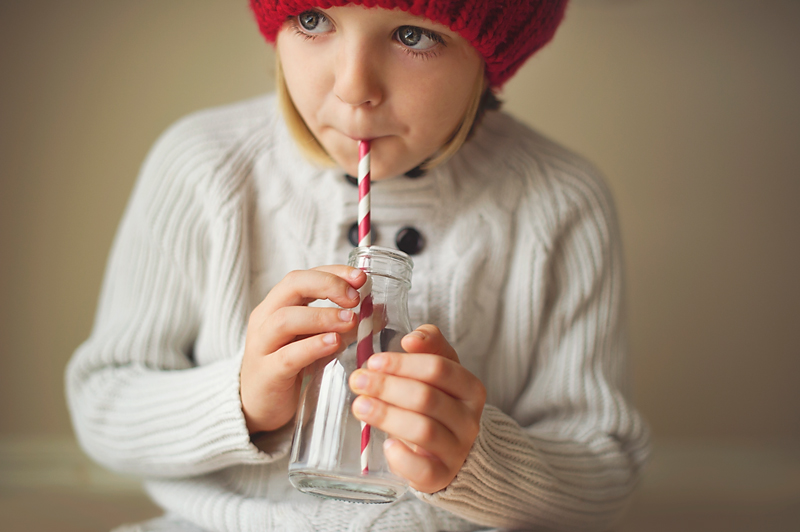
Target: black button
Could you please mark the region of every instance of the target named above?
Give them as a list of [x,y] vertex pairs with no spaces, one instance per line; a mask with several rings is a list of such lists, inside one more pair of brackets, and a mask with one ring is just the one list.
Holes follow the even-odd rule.
[[357,178],[351,175],[347,174],[345,174],[345,178],[351,185],[356,186],[358,185],[358,181]]
[[409,255],[417,255],[423,248],[425,243],[423,238],[419,231],[412,227],[404,227],[397,233],[395,241],[397,248]]
[[[350,226],[348,233],[348,239],[352,246],[357,247],[359,240],[358,222],[356,221]],[[371,240],[374,242],[377,238],[377,234],[374,225],[371,228]]]

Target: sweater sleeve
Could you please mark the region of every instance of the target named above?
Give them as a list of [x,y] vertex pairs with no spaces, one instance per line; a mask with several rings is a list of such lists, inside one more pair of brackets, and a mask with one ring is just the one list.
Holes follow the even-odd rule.
[[[240,330],[235,331],[233,340],[214,342],[215,354],[199,366],[193,352],[199,334],[231,325],[203,323],[203,310],[213,289],[206,281],[218,269],[213,258],[226,241],[238,242],[237,217],[211,207],[204,190],[220,153],[219,142],[198,138],[199,124],[185,120],[169,130],[154,147],[145,162],[112,247],[93,329],[88,340],[77,349],[67,368],[66,381],[67,398],[76,434],[85,452],[104,465],[117,471],[148,477],[181,477],[201,474],[239,463],[265,463],[286,454],[289,437],[282,435],[255,447],[250,439],[241,410],[239,384],[241,352]],[[231,307],[230,324],[242,323],[240,303]]]
[[[610,195],[600,180],[593,178],[569,185],[567,194],[547,202],[552,210],[545,233],[553,235],[546,245],[524,254],[535,259],[511,275],[512,289],[524,285],[535,293],[528,298],[534,302],[528,321],[517,325],[533,332],[533,351],[526,354],[536,360],[527,383],[514,403],[500,408],[487,404],[482,415],[480,432],[467,459],[454,481],[445,490],[432,494],[416,493],[419,498],[484,526],[543,530],[598,531],[610,529],[624,511],[648,452],[648,429],[628,400],[623,313],[623,271],[615,216]],[[525,227],[520,232],[520,247],[533,248],[537,228]]]

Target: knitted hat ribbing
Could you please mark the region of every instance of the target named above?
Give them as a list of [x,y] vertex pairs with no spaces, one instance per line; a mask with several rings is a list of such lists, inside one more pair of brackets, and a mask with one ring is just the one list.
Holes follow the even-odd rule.
[[442,24],[459,34],[473,45],[485,61],[487,78],[491,86],[498,88],[504,84],[530,56],[547,43],[553,36],[563,17],[567,0],[333,0],[249,0],[261,32],[268,41],[274,43],[279,30],[288,17],[296,16],[306,10],[318,7],[323,9],[348,4],[360,4],[368,7],[397,8]]

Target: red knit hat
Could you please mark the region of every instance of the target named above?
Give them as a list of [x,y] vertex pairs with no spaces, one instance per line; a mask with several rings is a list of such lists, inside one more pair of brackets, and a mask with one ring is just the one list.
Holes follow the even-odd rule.
[[317,7],[322,9],[349,4],[360,4],[368,7],[397,8],[442,24],[459,34],[473,45],[485,61],[487,78],[491,86],[500,88],[531,55],[547,43],[553,36],[563,17],[567,0],[332,0],[249,0],[261,32],[268,41],[274,43],[278,32],[287,18],[298,15],[304,11]]

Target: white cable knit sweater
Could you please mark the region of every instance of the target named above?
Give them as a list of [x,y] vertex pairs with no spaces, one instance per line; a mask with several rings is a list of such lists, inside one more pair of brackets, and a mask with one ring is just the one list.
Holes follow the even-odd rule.
[[393,505],[358,505],[319,499],[295,491],[286,479],[291,427],[251,440],[245,425],[239,395],[239,371],[249,313],[289,270],[345,262],[351,248],[346,235],[357,214],[357,190],[336,170],[321,170],[304,161],[287,133],[272,95],[190,116],[166,131],[146,160],[114,243],[91,336],[76,352],[67,370],[68,399],[76,432],[87,453],[111,469],[140,476],[152,498],[176,519],[206,531],[404,531],[473,530],[496,527],[571,530],[605,530],[618,518],[629,498],[648,450],[647,428],[628,400],[624,333],[622,264],[616,220],[609,193],[594,167],[504,114],[490,111],[473,139],[449,162],[418,179],[399,177],[372,184],[372,215],[376,245],[391,246],[400,227],[413,226],[425,237],[426,247],[416,256],[408,307],[413,325],[436,323],[455,348],[463,364],[481,379],[489,392],[480,433],[462,470],[448,488],[435,494],[412,493]]

